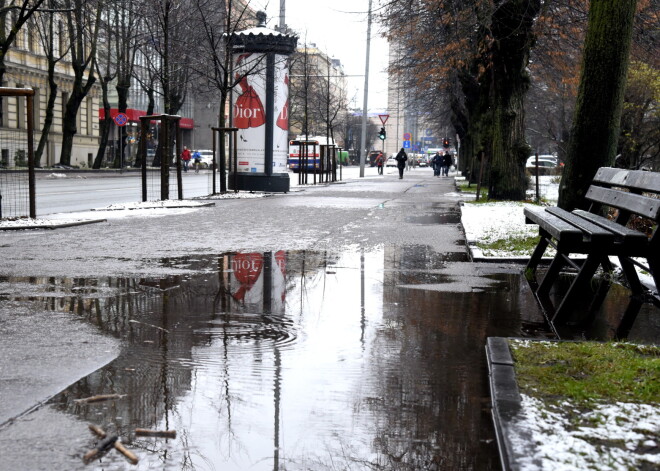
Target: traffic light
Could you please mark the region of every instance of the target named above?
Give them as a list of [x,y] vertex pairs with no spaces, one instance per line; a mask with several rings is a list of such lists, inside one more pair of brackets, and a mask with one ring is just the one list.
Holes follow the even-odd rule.
[[378,137],[380,138],[378,139],[385,140],[386,138],[386,132],[384,127],[381,127]]
[[448,148],[450,147],[449,140],[450,139],[444,138],[443,141],[443,146],[444,148]]

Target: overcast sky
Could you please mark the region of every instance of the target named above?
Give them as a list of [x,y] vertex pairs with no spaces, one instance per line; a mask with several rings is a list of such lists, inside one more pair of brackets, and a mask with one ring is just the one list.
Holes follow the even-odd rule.
[[[301,35],[297,44],[315,43],[318,48],[332,57],[341,60],[346,74],[356,76],[348,78],[348,91],[349,106],[362,109],[363,103],[363,94],[366,52],[367,18],[368,0],[285,0],[286,24]],[[387,41],[380,36],[380,26],[374,22],[372,26],[372,32],[368,108],[370,112],[385,112],[387,107],[387,77],[385,70],[387,63],[388,48]],[[268,16],[268,27],[275,29],[279,22],[280,0],[251,0],[250,6],[258,10],[265,10]],[[377,8],[378,2],[374,1],[372,7],[373,11]]]

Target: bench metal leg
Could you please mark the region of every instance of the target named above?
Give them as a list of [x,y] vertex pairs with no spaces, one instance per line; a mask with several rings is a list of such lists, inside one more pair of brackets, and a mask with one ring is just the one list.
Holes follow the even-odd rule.
[[548,296],[550,290],[552,286],[556,280],[561,270],[565,264],[563,256],[568,254],[557,253],[555,257],[551,263],[543,279],[536,292],[537,296]]
[[548,242],[549,234],[544,234],[541,230],[541,239],[532,253],[532,255],[527,263],[527,265],[525,268],[525,273],[531,274],[536,273],[536,269],[539,265],[545,251],[548,247]]
[[644,291],[640,281],[634,264],[630,261],[628,257],[619,256],[619,260],[626,279],[629,285],[633,295],[642,295]]
[[[657,295],[658,293],[658,298],[660,298],[660,257],[656,256],[649,256],[647,259],[648,265],[655,284],[656,290]],[[656,248],[650,250],[657,250],[657,243]]]
[[560,304],[553,318],[553,322],[563,322],[570,311],[575,305],[576,300],[583,294],[583,289],[588,287],[590,281],[594,275],[598,267],[601,263],[602,259],[602,255],[589,255],[582,266],[575,279],[572,283]]
[[642,302],[639,298],[631,297],[629,303],[623,316],[616,330],[616,339],[621,340],[626,339],[628,336],[636,319],[638,314],[640,311],[642,306]]

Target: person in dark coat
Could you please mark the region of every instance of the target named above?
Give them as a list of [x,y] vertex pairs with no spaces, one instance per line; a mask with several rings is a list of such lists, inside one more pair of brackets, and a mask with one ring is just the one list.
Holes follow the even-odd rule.
[[453,160],[451,154],[448,152],[446,152],[443,157],[442,162],[442,175],[444,176],[448,176],[449,169],[452,164],[453,164]]
[[442,165],[443,157],[438,150],[431,160],[431,162],[434,172],[434,176],[438,177],[440,174],[441,169]]
[[401,148],[398,154],[396,155],[395,159],[397,162],[397,167],[399,171],[399,179],[402,179],[404,171],[408,158],[404,148]]

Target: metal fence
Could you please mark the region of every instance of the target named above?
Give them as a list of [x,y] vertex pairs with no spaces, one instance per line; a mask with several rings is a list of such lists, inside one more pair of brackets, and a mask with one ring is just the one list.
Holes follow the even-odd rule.
[[34,158],[33,103],[34,91],[31,89],[2,87],[0,91],[1,112],[0,141],[0,219],[36,217]]

